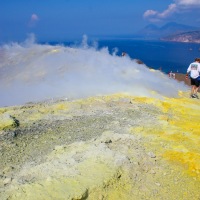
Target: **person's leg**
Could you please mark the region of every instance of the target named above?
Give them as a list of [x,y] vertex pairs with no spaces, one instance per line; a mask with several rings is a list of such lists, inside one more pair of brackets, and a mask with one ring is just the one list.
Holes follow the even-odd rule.
[[199,87],[196,87],[194,93],[197,94]]
[[191,78],[191,96],[192,98],[195,93],[196,89],[195,83],[195,80]]
[[196,98],[199,98],[197,94],[198,92],[199,86],[199,82],[196,78],[195,80],[195,87],[194,94]]
[[196,86],[194,85],[192,85],[191,91],[191,95],[195,94],[195,92]]

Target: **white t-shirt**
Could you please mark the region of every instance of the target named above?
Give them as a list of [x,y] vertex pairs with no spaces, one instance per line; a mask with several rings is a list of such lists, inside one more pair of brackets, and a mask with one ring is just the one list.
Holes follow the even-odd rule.
[[198,62],[194,62],[190,64],[187,70],[187,73],[191,72],[190,73],[190,77],[194,79],[196,79],[200,74],[200,63]]

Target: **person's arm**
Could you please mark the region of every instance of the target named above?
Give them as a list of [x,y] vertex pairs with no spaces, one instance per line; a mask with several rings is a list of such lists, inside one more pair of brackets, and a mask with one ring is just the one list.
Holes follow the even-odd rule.
[[191,64],[190,64],[187,70],[187,74],[189,74],[191,70]]
[[200,62],[198,65],[198,70],[200,76]]
[[187,80],[190,73],[191,69],[191,65],[190,64],[187,70],[187,73],[186,73],[185,77]]

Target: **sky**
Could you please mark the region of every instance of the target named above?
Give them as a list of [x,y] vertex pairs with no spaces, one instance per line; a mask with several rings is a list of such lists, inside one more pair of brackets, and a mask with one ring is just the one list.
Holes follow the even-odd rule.
[[151,23],[161,26],[168,22],[175,22],[188,25],[197,26],[200,24],[200,0],[128,0],[68,0],[0,0],[0,43],[17,41],[15,42],[23,41],[29,33],[34,33],[38,41],[62,41],[80,39],[84,35],[91,37],[97,37],[109,35],[114,35],[133,34],[147,25]]

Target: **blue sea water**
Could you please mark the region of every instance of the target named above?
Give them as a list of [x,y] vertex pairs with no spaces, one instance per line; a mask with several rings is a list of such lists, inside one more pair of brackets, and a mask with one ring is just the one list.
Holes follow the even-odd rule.
[[193,62],[196,57],[200,57],[200,44],[190,43],[171,42],[159,41],[137,40],[101,40],[98,42],[99,48],[107,46],[111,54],[117,47],[118,50],[117,55],[121,55],[124,50],[132,59],[138,59],[142,61],[149,67],[155,69],[161,69],[164,73],[168,73],[170,71],[181,73],[185,73],[190,63]]

